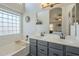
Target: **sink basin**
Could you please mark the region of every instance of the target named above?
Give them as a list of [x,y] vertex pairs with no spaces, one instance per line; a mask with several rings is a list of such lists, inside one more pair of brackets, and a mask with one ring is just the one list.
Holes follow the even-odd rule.
[[73,43],[75,42],[69,41],[69,43]]

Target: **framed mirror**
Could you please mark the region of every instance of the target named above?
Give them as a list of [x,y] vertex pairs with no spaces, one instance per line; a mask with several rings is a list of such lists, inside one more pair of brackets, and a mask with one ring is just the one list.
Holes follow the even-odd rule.
[[28,16],[26,16],[25,19],[26,22],[30,22],[30,17]]
[[69,32],[71,36],[76,36],[76,4],[75,4],[72,9],[71,12],[71,17],[70,22],[69,25],[70,23],[69,28]]

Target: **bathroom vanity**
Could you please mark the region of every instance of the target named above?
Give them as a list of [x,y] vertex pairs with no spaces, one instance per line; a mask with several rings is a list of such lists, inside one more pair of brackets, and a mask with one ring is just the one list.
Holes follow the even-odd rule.
[[[40,37],[40,38],[39,37],[38,38],[37,37],[35,38],[35,36],[34,37],[33,36],[29,38],[30,39],[30,55],[32,55],[32,56],[78,56],[79,55],[79,41],[75,39],[74,39],[73,38],[71,39],[71,38],[66,38],[66,39],[56,39],[56,38],[54,39],[54,37],[51,37],[51,38],[48,36],[48,38],[45,38],[45,37]],[[49,38],[49,39],[48,38]]]

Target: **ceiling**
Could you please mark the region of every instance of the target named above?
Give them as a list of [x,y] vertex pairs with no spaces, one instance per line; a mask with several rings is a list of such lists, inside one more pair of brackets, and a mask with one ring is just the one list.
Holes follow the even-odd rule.
[[[25,6],[26,11],[33,13],[34,12],[38,12],[44,10],[49,10],[49,8],[43,9],[42,7],[41,9],[40,3],[26,3]],[[54,8],[60,8],[64,5],[62,4],[58,4],[53,7]],[[52,9],[52,8],[51,7],[51,9]]]

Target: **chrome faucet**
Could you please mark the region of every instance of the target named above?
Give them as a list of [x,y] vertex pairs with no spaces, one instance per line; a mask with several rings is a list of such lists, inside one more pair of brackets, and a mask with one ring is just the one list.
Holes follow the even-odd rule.
[[41,36],[44,36],[45,32],[41,32]]
[[62,32],[60,36],[61,39],[65,39],[65,36]]

